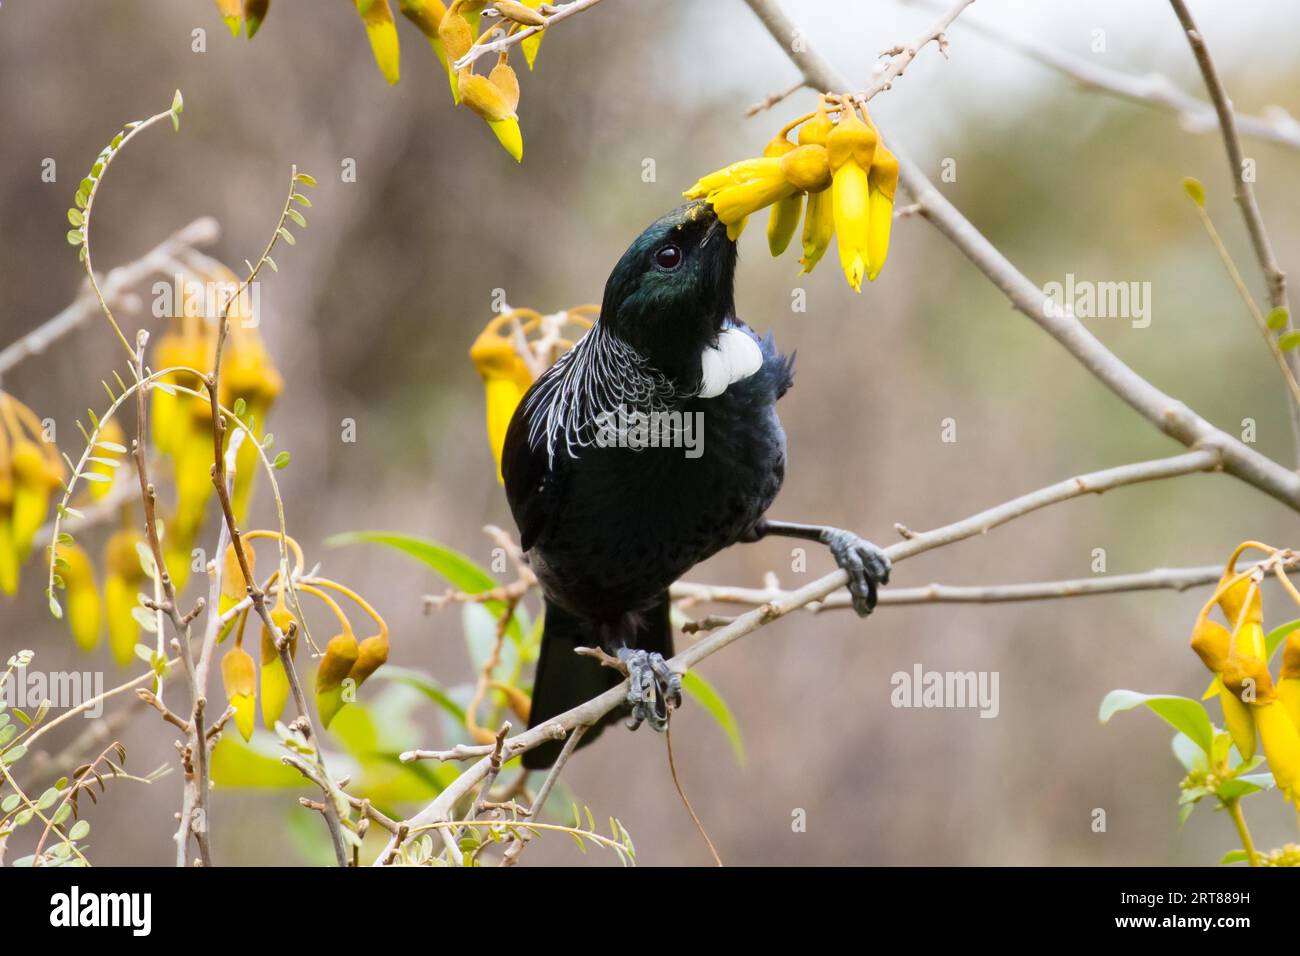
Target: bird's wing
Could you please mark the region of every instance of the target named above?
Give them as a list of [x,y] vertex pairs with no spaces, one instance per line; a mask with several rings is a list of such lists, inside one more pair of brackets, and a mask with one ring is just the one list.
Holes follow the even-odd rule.
[[[561,485],[552,467],[545,441],[535,447],[530,439],[531,421],[527,394],[517,408],[509,426],[503,446],[502,472],[507,498],[521,537],[520,543],[523,550],[528,551],[543,533],[558,510],[558,498]],[[561,455],[556,457],[556,467],[562,467]]]

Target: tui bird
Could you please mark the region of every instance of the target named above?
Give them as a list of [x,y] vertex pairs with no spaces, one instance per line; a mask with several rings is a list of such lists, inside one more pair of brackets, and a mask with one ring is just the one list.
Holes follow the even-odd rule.
[[[622,680],[616,671],[574,649],[595,647],[623,662],[630,675],[629,724],[666,728],[669,708],[680,703],[681,679],[666,662],[674,653],[668,587],[690,568],[731,544],[778,534],[824,542],[848,576],[854,607],[864,617],[876,604],[877,586],[887,583],[891,564],[880,549],[850,532],[829,527],[772,521],[763,517],[783,484],[787,442],[774,405],[792,384],[793,362],[778,352],[770,334],[762,340],[734,314],[735,244],[706,202],[683,205],[650,225],[626,250],[608,279],[599,318],[591,330],[534,383],[516,409],[504,442],[502,469],[508,501],[546,600],[544,629],[529,724],[531,728],[598,695]],[[563,742],[555,740],[525,753],[524,766],[535,770],[553,765]],[[580,744],[590,743],[615,714],[587,732]]]

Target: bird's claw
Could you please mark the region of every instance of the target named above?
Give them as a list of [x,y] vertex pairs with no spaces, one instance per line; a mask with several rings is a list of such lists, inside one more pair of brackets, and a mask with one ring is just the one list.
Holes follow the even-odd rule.
[[878,586],[888,585],[891,566],[889,558],[881,548],[849,531],[838,529],[828,529],[823,535],[823,541],[829,548],[838,565],[848,574],[848,587],[856,613],[864,618],[876,607]]
[[626,700],[631,710],[626,726],[634,730],[644,721],[657,731],[662,732],[667,728],[670,709],[680,706],[682,697],[682,676],[672,669],[662,654],[630,648],[621,648],[616,655],[627,670],[630,684]]

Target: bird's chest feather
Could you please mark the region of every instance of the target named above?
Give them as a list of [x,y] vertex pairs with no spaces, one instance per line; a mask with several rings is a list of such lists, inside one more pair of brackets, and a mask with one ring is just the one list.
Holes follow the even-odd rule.
[[622,610],[651,599],[691,567],[742,537],[767,510],[780,488],[785,468],[785,436],[775,411],[773,393],[762,376],[734,385],[717,397],[687,400],[672,428],[660,429],[660,447],[644,447],[648,433],[630,433],[618,444],[583,448],[577,458],[562,462],[555,477],[565,485],[548,530],[531,552],[541,582],[551,596],[581,613],[597,614]]

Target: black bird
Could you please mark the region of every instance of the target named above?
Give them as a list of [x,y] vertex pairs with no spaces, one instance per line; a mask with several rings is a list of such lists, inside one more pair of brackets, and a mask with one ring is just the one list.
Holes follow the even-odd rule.
[[[821,541],[848,573],[855,609],[864,616],[875,606],[877,586],[888,582],[890,562],[880,549],[846,530],[773,521],[763,517],[782,486],[787,444],[774,404],[792,384],[792,361],[777,351],[770,334],[762,340],[734,315],[735,244],[707,204],[696,201],[653,222],[628,248],[607,280],[599,319],[591,330],[531,387],[514,414],[505,439],[502,464],[506,493],[526,551],[546,598],[544,632],[533,694],[530,728],[618,684],[620,674],[574,648],[595,646],[623,661],[631,677],[629,727],[645,721],[662,731],[670,706],[680,702],[681,679],[665,662],[673,653],[668,587],[691,567],[733,543],[783,535]],[[558,740],[525,753],[525,767],[550,767],[563,745]],[[600,726],[589,729],[581,743],[593,741]]]

